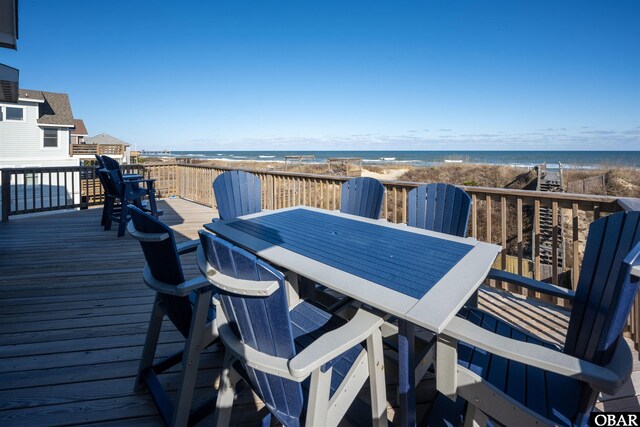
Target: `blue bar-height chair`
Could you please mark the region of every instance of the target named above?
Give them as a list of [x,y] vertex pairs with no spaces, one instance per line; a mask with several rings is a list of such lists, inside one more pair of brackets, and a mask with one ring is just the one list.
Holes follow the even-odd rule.
[[[150,209],[155,211],[156,216],[160,216],[163,213],[155,207],[155,191],[153,187],[154,180],[143,180],[143,176],[138,174],[122,174],[119,163],[115,160],[107,156],[96,155],[95,156],[98,165],[95,172],[99,179],[103,189],[104,198],[101,224],[106,230],[110,229],[111,218],[120,218],[121,214],[122,205],[120,204],[121,198],[117,197],[118,187],[108,181],[110,180],[109,171],[118,171],[120,177],[124,182],[128,182],[130,186],[129,194],[132,196],[139,195],[141,197],[149,195],[150,203]],[[135,199],[128,201],[140,207],[144,207],[144,201]],[[139,187],[145,181],[147,188],[145,189]],[[124,227],[119,235],[120,238],[124,233]]]
[[259,212],[261,211],[262,201],[261,183],[260,178],[253,174],[243,171],[234,170],[221,173],[212,183],[217,207],[220,219],[224,220]]
[[217,324],[220,337],[226,348],[225,359],[214,419],[214,425],[223,426],[228,424],[235,395],[234,387],[242,379],[255,391],[278,421],[286,426],[311,425],[337,425],[353,402],[368,377],[371,391],[371,407],[373,424],[379,426],[387,424],[383,352],[380,329],[382,318],[360,309],[348,323],[303,300],[292,307],[288,305],[286,286],[283,274],[253,255],[209,233],[201,231],[200,235],[205,262],[199,264],[201,271],[218,290]]
[[[130,213],[128,207],[131,203],[141,209],[143,208],[142,202],[142,198],[148,196],[149,208],[147,211],[156,218],[163,213],[158,211],[155,196],[155,191],[153,187],[154,179],[128,180],[124,180],[120,169],[114,170],[107,170],[104,175],[106,179],[107,189],[106,197],[107,201],[105,205],[107,212],[106,217],[105,230],[110,230],[112,221],[118,222],[118,237],[124,236],[126,225],[130,218]],[[140,187],[140,183],[145,183],[148,187]],[[120,207],[119,211],[114,207],[119,203]]]
[[444,334],[454,340],[458,340],[458,398],[456,403],[441,395],[436,400],[430,416],[430,426],[458,425],[468,401],[467,416],[483,420],[487,416],[507,425],[529,425],[545,423],[567,426],[586,426],[599,392],[614,394],[628,378],[632,370],[633,358],[627,343],[621,335],[638,289],[639,278],[631,275],[632,268],[640,268],[640,212],[615,213],[591,223],[578,285],[575,293],[529,279],[510,274],[496,274],[503,280],[543,292],[570,299],[573,303],[565,344],[561,347],[544,341],[496,317],[474,308],[466,308],[454,318]]
[[367,177],[361,177],[348,180],[342,184],[341,193],[341,201],[340,212],[364,217],[374,219],[378,219],[380,216],[385,189],[383,185],[376,179]]
[[413,188],[408,194],[408,210],[407,225],[461,237],[465,237],[467,229],[471,203],[471,197],[463,190],[453,185],[442,183],[434,183]]
[[[340,212],[359,216],[372,219],[379,219],[385,192],[385,187],[377,179],[366,177],[362,177],[349,180],[343,183],[341,189],[341,195]],[[339,309],[352,300],[343,295],[328,289],[325,286],[313,283],[304,278],[300,278],[302,286],[306,289],[313,291],[317,300],[330,311],[333,312]]]
[[[434,183],[413,188],[408,194],[407,225],[410,226],[462,237],[466,235],[471,203],[471,199],[468,194],[461,189],[453,185],[442,183]],[[413,389],[404,383],[413,384],[414,380],[409,378],[412,376],[418,381],[424,376],[432,364],[435,348],[430,341],[415,338],[415,327],[405,321],[399,321],[398,326],[402,329],[404,337],[400,337],[396,335],[385,338],[385,343],[393,349],[402,350],[403,356],[399,358],[400,388],[408,389],[407,393],[402,393],[399,400],[407,406],[414,405],[414,398]],[[471,305],[476,305],[477,296],[475,294],[470,301]],[[388,322],[396,322],[391,317]]]
[[[146,260],[143,276],[146,285],[155,290],[156,294],[135,386],[137,392],[147,386],[165,423],[172,426],[182,426],[197,422],[213,410],[213,399],[191,412],[191,405],[200,358],[200,353],[217,339],[217,331],[215,323],[215,308],[212,303],[212,286],[200,275],[190,280],[185,280],[180,259],[181,255],[195,251],[199,245],[199,241],[195,240],[176,245],[174,234],[171,228],[134,206],[129,206],[132,219],[128,226],[129,233],[139,241]],[[154,362],[158,341],[165,315],[167,316],[176,328],[185,338],[184,350],[160,361]],[[177,364],[182,365],[178,387],[177,399],[173,403],[159,381],[158,375]]]
[[[95,173],[99,180],[103,191],[103,207],[101,219],[101,226],[105,226],[109,218],[108,195],[108,190],[109,186],[108,179],[108,172],[104,166],[101,156],[95,155],[98,162],[98,165],[95,170]],[[113,210],[114,209],[120,210],[120,206],[113,206]]]

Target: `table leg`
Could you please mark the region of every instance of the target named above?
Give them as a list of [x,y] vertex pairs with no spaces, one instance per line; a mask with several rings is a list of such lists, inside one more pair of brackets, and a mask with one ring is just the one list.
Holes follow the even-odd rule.
[[416,404],[415,387],[416,383],[415,372],[415,326],[410,322],[403,320],[399,320],[398,344],[399,364],[399,384],[400,414],[400,426],[416,426]]

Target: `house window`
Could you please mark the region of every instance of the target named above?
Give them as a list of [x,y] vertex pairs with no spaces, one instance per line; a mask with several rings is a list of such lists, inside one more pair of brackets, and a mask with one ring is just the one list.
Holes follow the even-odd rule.
[[5,107],[5,120],[8,121],[24,121],[24,109],[19,107]]
[[58,129],[54,128],[44,128],[43,131],[43,148],[58,148]]

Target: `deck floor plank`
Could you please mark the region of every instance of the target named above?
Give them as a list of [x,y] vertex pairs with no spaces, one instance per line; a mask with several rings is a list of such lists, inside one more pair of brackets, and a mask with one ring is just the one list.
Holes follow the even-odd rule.
[[[11,217],[9,222],[0,225],[0,425],[123,425],[150,426],[161,425],[161,420],[148,393],[133,393],[133,386],[154,295],[142,282],[141,271],[144,263],[139,245],[128,236],[117,238],[115,229],[104,233],[99,225],[101,208],[92,209],[43,215]],[[480,301],[482,307],[495,312],[548,340],[561,343],[569,314],[547,305],[483,290]],[[197,238],[197,231],[215,215],[211,209],[183,200],[164,200],[159,202],[164,213],[162,220],[173,227],[178,242]],[[218,377],[223,355],[220,345],[212,345],[203,356],[195,399],[200,402],[211,396]],[[638,391],[640,387],[640,363],[635,365],[632,381],[616,396],[605,396],[599,406],[606,408],[638,408]],[[245,390],[237,399],[232,421],[236,425],[253,425],[262,414],[263,404],[251,393]],[[181,348],[181,336],[169,322],[164,322],[158,356],[167,355]],[[434,394],[434,378],[428,378],[419,385],[419,409],[426,409]],[[199,274],[192,254],[185,258],[185,273],[188,277]],[[173,368],[161,379],[174,391],[177,368]],[[388,388],[390,405],[396,406],[395,381],[390,378]]]

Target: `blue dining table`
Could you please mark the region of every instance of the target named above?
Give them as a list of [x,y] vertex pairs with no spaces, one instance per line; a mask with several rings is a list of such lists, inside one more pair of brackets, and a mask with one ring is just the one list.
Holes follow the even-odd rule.
[[[472,238],[462,238],[385,221],[369,219],[342,213],[301,206],[271,211],[267,211],[232,219],[218,221],[203,225],[206,229],[240,246],[266,260],[310,280],[398,318],[399,322],[398,346],[399,366],[400,425],[415,425],[415,354],[414,341],[415,326],[420,326],[436,334],[442,333],[451,319],[474,294],[487,275],[501,247],[497,245],[480,242]],[[437,386],[452,381],[437,375]],[[444,366],[456,366],[454,360],[440,363]]]

